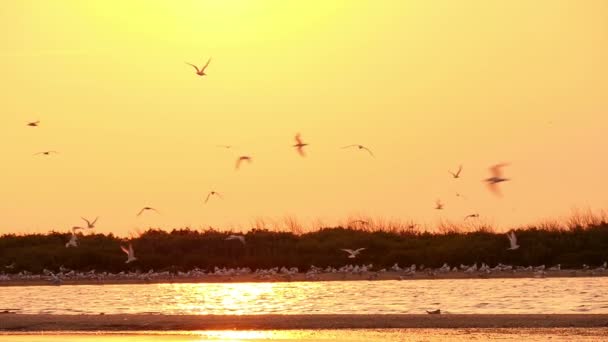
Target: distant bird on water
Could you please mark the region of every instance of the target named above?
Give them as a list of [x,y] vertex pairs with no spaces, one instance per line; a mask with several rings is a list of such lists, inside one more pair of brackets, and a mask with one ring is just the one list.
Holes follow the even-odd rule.
[[358,150],[363,150],[367,151],[370,155],[370,156],[375,157],[375,156],[372,151],[368,148],[362,145],[356,144],[352,144],[354,145],[348,145],[341,148],[343,149],[352,148],[354,147],[360,149]]
[[211,60],[211,58],[209,58],[207,62],[203,67],[199,69],[196,65],[186,62],[186,64],[190,65],[196,69],[196,74],[200,76],[204,76],[206,75],[205,71],[209,64]]
[[300,133],[299,133],[295,135],[296,144],[292,146],[295,147],[300,155],[303,157],[305,157],[305,153],[303,149],[303,148],[308,145],[302,141]]
[[246,162],[251,163],[252,162],[252,158],[249,156],[241,156],[237,159],[235,168],[237,171],[240,167],[240,164],[244,161],[248,161]]
[[473,214],[470,214],[465,217],[464,220],[466,220],[470,218],[479,218],[479,214],[477,213]]
[[125,253],[127,254],[127,259],[125,262],[125,263],[129,263],[134,261],[138,259],[135,256],[133,248],[131,243],[129,243],[129,245],[128,250],[126,247],[122,246],[120,246],[121,250]]
[[357,255],[361,252],[367,248],[360,248],[355,250],[349,249],[340,249],[343,251],[349,254],[348,258],[356,258]]
[[517,243],[517,238],[514,232],[512,231],[506,234],[509,240],[510,246],[507,250],[515,250],[519,248],[520,247]]
[[143,215],[141,214],[145,211],[153,211],[157,213],[160,213],[155,208],[149,207],[144,207],[138,212],[137,216]]
[[206,204],[209,201],[210,197],[215,195],[216,196],[220,198],[221,199],[223,198],[220,193],[219,193],[215,191],[210,191],[207,196],[204,203]]
[[500,191],[498,187],[498,183],[499,183],[510,180],[506,178],[503,178],[502,173],[502,168],[508,165],[509,164],[503,163],[502,164],[498,164],[493,166],[489,169],[492,175],[492,177],[485,179],[485,182],[487,182],[488,186],[491,191],[497,195],[500,195]]
[[40,121],[32,121],[34,122],[29,122],[28,121],[27,126],[34,127],[38,127],[40,123]]
[[33,154],[36,155],[43,155],[48,156],[52,154],[58,154],[59,152],[52,150],[48,150],[50,151],[44,151]]
[[438,210],[442,210],[444,208],[444,204],[439,200],[437,200],[436,203],[435,209]]
[[85,228],[91,229],[95,228],[95,225],[98,220],[99,217],[96,217],[95,220],[91,221],[83,217],[80,218],[85,221],[87,223],[87,227]]
[[458,171],[454,173],[455,172],[449,171],[448,171],[452,176],[455,180],[456,179],[460,178],[460,173],[461,173],[463,168],[462,165],[460,165]]
[[224,240],[228,241],[233,240],[238,240],[244,245],[246,244],[245,239],[246,238],[242,235],[230,235]]

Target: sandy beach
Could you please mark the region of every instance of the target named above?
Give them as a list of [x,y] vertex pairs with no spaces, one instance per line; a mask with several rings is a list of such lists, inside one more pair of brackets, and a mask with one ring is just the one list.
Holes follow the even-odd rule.
[[287,329],[378,329],[401,328],[608,328],[608,314],[518,315],[511,314],[495,315],[474,314],[468,315],[457,314],[433,315],[247,315],[240,316],[200,315],[37,315],[3,314],[0,318],[0,331],[10,332],[35,331],[124,331],[147,330],[215,330],[231,329],[244,330]]

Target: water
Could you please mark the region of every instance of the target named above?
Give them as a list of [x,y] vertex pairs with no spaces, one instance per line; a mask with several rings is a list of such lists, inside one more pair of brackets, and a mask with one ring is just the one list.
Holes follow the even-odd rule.
[[152,332],[139,332],[133,333],[123,332],[98,334],[92,333],[54,333],[50,335],[31,334],[9,335],[0,335],[0,340],[6,342],[70,342],[75,341],[118,342],[128,341],[133,342],[166,341],[177,342],[212,341],[264,341],[268,340],[279,341],[350,341],[354,342],[373,341],[424,341],[429,342],[452,341],[517,341],[603,341],[608,334],[608,328],[597,328],[595,329],[396,329],[374,330],[369,329],[361,330],[293,330],[243,331],[165,332],[158,333]]
[[362,281],[239,283],[92,285],[0,287],[0,310],[17,309],[19,313],[38,314],[133,314],[138,313],[239,315],[256,314],[388,314],[423,313],[427,310],[439,308],[446,313],[473,314],[491,314],[608,313],[608,277],[595,278],[493,279],[425,280],[391,281]]

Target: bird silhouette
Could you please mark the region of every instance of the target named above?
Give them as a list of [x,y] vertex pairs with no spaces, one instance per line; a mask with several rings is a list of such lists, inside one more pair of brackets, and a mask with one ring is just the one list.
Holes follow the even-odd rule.
[[209,64],[211,60],[211,58],[209,58],[207,62],[203,67],[199,69],[196,65],[186,62],[186,64],[190,65],[196,69],[196,74],[200,76],[204,76],[206,75],[205,71]]
[[520,247],[517,243],[517,238],[514,232],[512,231],[506,234],[509,240],[510,246],[507,250],[515,250],[519,248]]
[[303,148],[308,145],[302,141],[300,133],[299,133],[295,135],[296,144],[292,146],[295,147],[300,155],[303,157],[305,157],[305,153],[303,149]]
[[354,145],[348,145],[341,148],[343,149],[352,148],[354,147],[360,149],[358,150],[363,150],[367,151],[370,155],[370,156],[375,157],[374,153],[368,148],[362,145],[356,144],[352,144]]
[[439,200],[437,200],[436,203],[435,209],[438,210],[442,210],[444,207],[443,203]]
[[44,151],[33,154],[36,155],[43,155],[48,156],[52,154],[58,154],[59,152],[52,150],[48,150],[50,151]]
[[491,167],[489,169],[492,175],[493,176],[484,180],[487,182],[488,187],[491,191],[497,195],[501,196],[500,190],[498,187],[498,183],[504,182],[510,180],[503,177],[502,174],[502,168],[509,164],[503,163],[502,164],[498,164]]
[[210,191],[207,196],[204,202],[205,204],[209,201],[210,197],[214,195],[220,198],[221,199],[223,198],[221,194],[215,191]]
[[95,228],[95,225],[98,220],[99,217],[96,217],[95,220],[91,221],[83,217],[80,218],[85,221],[87,223],[87,227],[88,229],[92,229]]
[[136,260],[138,259],[135,256],[134,250],[131,243],[129,243],[128,250],[126,247],[122,246],[120,246],[121,250],[125,253],[127,254],[127,260],[124,262],[127,263],[127,264]]
[[228,241],[233,240],[238,240],[244,245],[246,244],[245,237],[242,235],[230,235],[224,240]]
[[27,126],[34,127],[38,127],[40,123],[40,121],[32,121],[34,122],[29,122],[28,121]]
[[145,211],[153,211],[160,214],[159,211],[154,208],[150,207],[146,207],[148,206],[144,207],[138,212],[137,216],[139,216]]
[[460,174],[462,171],[462,167],[463,169],[462,165],[460,165],[458,171],[454,173],[455,172],[449,171],[447,171],[451,174],[454,179],[456,179],[460,178]]
[[470,218],[479,218],[479,214],[475,213],[476,214],[470,214],[465,217],[464,220],[466,220]]
[[343,251],[349,254],[348,258],[356,258],[357,255],[361,252],[367,248],[360,248],[355,250],[349,249],[340,249]]
[[240,167],[240,164],[244,161],[248,161],[246,162],[251,163],[252,162],[252,158],[249,156],[241,156],[237,159],[235,168],[237,171]]

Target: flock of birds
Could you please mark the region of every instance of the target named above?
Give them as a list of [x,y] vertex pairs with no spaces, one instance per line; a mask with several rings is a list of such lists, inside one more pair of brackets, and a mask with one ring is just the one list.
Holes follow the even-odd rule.
[[[491,176],[484,180],[493,193],[500,195],[499,184],[509,180],[503,176],[502,169],[508,164],[497,164],[490,168]],[[99,218],[98,217],[93,220],[82,218],[86,225],[84,226],[74,226],[69,240],[65,245],[65,248],[78,247],[78,232],[81,230],[94,229]],[[295,144],[292,145],[300,156],[306,157],[306,153],[305,148],[310,145],[304,142],[300,133],[295,135]],[[120,248],[127,256],[125,263],[130,263],[137,260],[133,246],[130,242],[128,246],[120,246]],[[375,158],[375,155],[370,148],[360,144],[352,144],[341,147],[344,149],[355,149],[359,151],[366,152],[370,157]],[[205,64],[200,67],[194,64],[185,62],[194,68],[197,76],[207,76],[206,71],[211,61],[210,57]],[[243,163],[251,164],[253,160],[252,156],[246,155],[241,155],[236,158],[235,169],[239,170]],[[515,234],[511,231],[508,235],[510,244],[509,250],[515,250],[519,248]],[[342,249],[352,259],[356,258],[365,248],[359,248],[357,249]],[[205,204],[215,197],[223,200],[223,196],[218,192],[212,189],[207,195],[204,201]],[[145,206],[138,212],[136,216],[140,216],[147,212],[153,212],[160,214],[159,210],[149,206]],[[244,235],[231,235],[225,240],[239,240],[243,245],[246,243]],[[35,153],[34,155],[49,156],[60,153],[52,149]],[[454,179],[460,178],[463,171],[462,164],[456,172],[448,171]],[[28,127],[39,127],[41,123],[38,119],[37,121],[26,122]],[[439,200],[436,201],[435,209],[440,210],[444,209],[444,204]],[[475,213],[467,215],[464,219],[470,219],[479,218],[479,214]],[[217,147],[230,149],[234,146],[228,145],[217,145]],[[358,220],[362,224],[368,224],[364,220]]]

